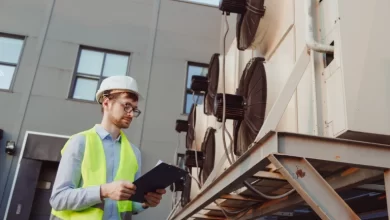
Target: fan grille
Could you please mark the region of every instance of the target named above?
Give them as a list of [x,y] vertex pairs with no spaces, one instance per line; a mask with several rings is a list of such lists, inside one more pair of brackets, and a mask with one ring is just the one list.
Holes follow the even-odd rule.
[[264,0],[247,0],[246,8],[245,12],[237,15],[236,35],[237,37],[237,48],[243,51],[250,47],[253,42],[255,38],[258,27],[261,19],[264,15],[265,11]]
[[207,78],[208,76],[208,86],[207,91],[205,95],[204,106],[204,114],[209,115],[211,115],[213,111],[214,103],[215,96],[217,92],[219,80],[219,58],[220,54],[216,53],[211,58]]
[[263,63],[265,59],[258,57],[250,60],[246,67],[240,80],[239,86],[237,90],[237,94],[243,97],[245,105],[244,109],[245,109],[243,120],[236,120],[234,123],[234,151],[235,155],[240,156],[247,151],[250,144],[252,144],[264,122],[265,116],[267,97],[267,85],[266,72]]
[[215,135],[216,129],[209,127],[206,132],[204,140],[202,144],[202,150],[204,158],[203,164],[202,175],[203,182],[205,182],[212,171],[214,167],[215,159]]
[[188,131],[186,135],[186,148],[191,150],[194,139],[194,137],[195,129],[194,129],[196,122],[196,105],[193,104],[191,108],[190,112],[188,116]]

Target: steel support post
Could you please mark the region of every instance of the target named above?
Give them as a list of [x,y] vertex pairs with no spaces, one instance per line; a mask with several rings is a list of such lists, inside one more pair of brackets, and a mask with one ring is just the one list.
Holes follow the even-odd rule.
[[389,169],[384,171],[384,178],[386,194],[387,206],[387,210],[389,218],[390,216],[390,171]]
[[301,196],[322,219],[331,220],[347,220],[360,219],[359,217],[332,188],[305,158],[292,157],[279,155],[270,155],[269,158],[272,163],[276,166],[279,171],[296,190]]

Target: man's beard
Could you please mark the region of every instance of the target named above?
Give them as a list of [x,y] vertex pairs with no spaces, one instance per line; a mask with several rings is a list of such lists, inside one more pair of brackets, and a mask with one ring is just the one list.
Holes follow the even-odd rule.
[[[112,116],[110,118],[111,122],[117,126],[117,127],[121,129],[125,129],[129,128],[130,125],[132,120],[131,118],[122,117],[120,118],[119,119]],[[129,121],[126,121],[127,120]]]

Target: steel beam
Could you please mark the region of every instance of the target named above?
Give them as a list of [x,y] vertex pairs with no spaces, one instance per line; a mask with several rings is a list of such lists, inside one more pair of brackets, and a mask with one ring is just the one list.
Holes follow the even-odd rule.
[[[329,184],[335,190],[339,191],[359,185],[366,181],[372,181],[382,177],[383,173],[382,171],[365,169],[354,169],[349,172],[342,172],[334,175],[327,178],[326,179]],[[301,196],[296,194],[276,200],[272,200],[256,207],[248,212],[246,215],[241,217],[240,220],[249,220],[256,219],[261,216],[270,215],[280,210],[289,209],[304,202]]]
[[269,158],[272,163],[276,165],[279,171],[318,215],[321,219],[332,220],[347,220],[360,219],[358,216],[332,188],[306,159],[279,155],[270,155]]
[[334,162],[346,163],[358,167],[366,167],[371,168],[386,169],[390,168],[390,146],[388,145],[376,144],[342,139],[314,136],[310,136],[302,134],[282,132],[278,133],[279,141],[278,152],[287,155],[320,160]]

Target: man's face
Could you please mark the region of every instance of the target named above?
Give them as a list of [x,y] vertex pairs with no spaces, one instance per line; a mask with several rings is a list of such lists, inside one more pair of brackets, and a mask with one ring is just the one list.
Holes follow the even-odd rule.
[[137,115],[136,111],[138,110],[138,101],[136,101],[130,96],[126,93],[120,93],[119,95],[115,95],[116,97],[117,98],[110,99],[106,99],[103,103],[105,113],[108,117],[111,122],[121,129],[125,129],[129,127],[133,118],[133,117]]

